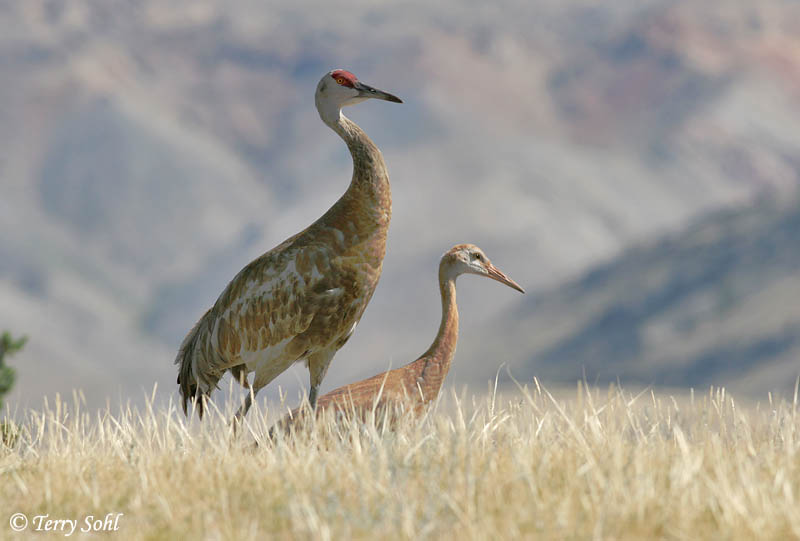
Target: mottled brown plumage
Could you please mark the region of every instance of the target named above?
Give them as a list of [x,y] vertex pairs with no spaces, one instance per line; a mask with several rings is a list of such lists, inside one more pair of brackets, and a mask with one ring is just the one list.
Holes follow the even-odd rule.
[[[456,278],[463,273],[476,274],[494,279],[524,293],[521,287],[494,266],[478,247],[468,244],[453,246],[442,258],[439,267],[439,281],[442,304],[442,320],[436,337],[426,352],[416,360],[402,367],[384,372],[367,379],[341,387],[317,399],[316,408],[317,413],[333,408],[338,412],[363,414],[375,407],[403,406],[409,411],[420,413],[426,405],[437,397],[454,357],[458,335],[458,314],[456,300]],[[303,417],[303,410],[296,409],[281,421],[280,425],[287,426]]]
[[[178,381],[185,411],[191,398],[209,396],[227,369],[246,386],[245,374],[255,371],[252,390],[236,417],[246,414],[254,395],[294,362],[305,360],[309,369],[312,401],[334,355],[351,336],[369,301],[380,277],[391,213],[391,198],[388,174],[380,151],[359,127],[341,114],[341,107],[354,104],[371,97],[400,102],[398,98],[360,83],[349,72],[334,70],[322,78],[317,88],[316,103],[322,120],[345,140],[353,160],[353,176],[348,189],[326,213],[310,226],[253,261],[238,273],[183,341],[175,363],[179,365]],[[200,400],[197,408],[202,417],[204,403]]]

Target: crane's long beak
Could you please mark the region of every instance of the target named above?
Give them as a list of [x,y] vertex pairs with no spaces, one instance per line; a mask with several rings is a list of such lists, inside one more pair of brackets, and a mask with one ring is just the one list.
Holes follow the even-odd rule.
[[396,103],[403,103],[401,99],[393,95],[360,82],[359,80],[354,86],[355,89],[359,91],[359,97],[380,99]]
[[490,262],[486,262],[485,267],[488,273],[487,276],[516,290],[522,293],[525,293],[524,289],[509,277],[501,271]]

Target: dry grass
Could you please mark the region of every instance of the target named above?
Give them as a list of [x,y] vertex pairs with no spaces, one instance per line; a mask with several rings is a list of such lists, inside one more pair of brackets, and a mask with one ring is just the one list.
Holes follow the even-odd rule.
[[401,419],[393,432],[382,423],[326,422],[253,449],[252,436],[265,434],[274,415],[254,411],[244,434],[232,440],[222,414],[188,422],[172,407],[93,416],[59,403],[32,413],[22,425],[16,447],[0,449],[0,508],[4,510],[0,538],[15,538],[7,519],[13,512],[79,520],[77,538],[85,516],[122,512],[117,535],[127,539],[213,538],[218,539],[302,538],[329,539],[418,538],[669,539],[800,539],[800,423],[796,399],[743,408],[722,390],[676,399],[648,391],[635,396],[616,389],[602,391],[583,388],[557,399],[537,384],[501,398],[493,394],[468,400],[451,395],[419,422]]

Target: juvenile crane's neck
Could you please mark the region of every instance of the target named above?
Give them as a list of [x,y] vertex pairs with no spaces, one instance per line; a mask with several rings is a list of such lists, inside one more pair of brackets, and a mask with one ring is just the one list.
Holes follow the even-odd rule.
[[423,366],[417,383],[420,387],[425,402],[435,399],[448,372],[455,353],[458,336],[458,324],[459,320],[456,299],[456,277],[449,274],[446,268],[441,267],[439,274],[439,278],[442,306],[442,317],[439,329],[435,339],[428,350],[415,362]]

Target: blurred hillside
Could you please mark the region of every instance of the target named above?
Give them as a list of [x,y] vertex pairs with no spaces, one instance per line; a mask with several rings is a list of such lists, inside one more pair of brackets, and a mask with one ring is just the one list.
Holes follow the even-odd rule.
[[[800,113],[800,7],[792,3],[625,1],[599,7],[595,2],[405,3],[294,3],[208,0],[70,1],[27,0],[0,5],[0,220],[0,326],[32,337],[19,359],[18,398],[38,403],[42,394],[82,387],[93,405],[118,396],[138,396],[142,387],[175,385],[172,358],[183,335],[241,266],[320,216],[345,188],[351,173],[349,155],[340,140],[320,122],[312,102],[317,79],[332,67],[346,67],[369,83],[401,96],[406,104],[367,103],[347,111],[383,149],[393,183],[394,214],[383,278],[357,333],[338,356],[325,384],[327,389],[411,359],[428,345],[440,317],[434,273],[439,255],[456,242],[475,242],[523,286],[560,299],[560,285],[598,263],[625,267],[630,245],[689,227],[724,208],[745,209],[766,193],[775,199],[790,197],[797,190]],[[455,382],[488,372],[481,344],[496,343],[492,358],[530,367],[559,366],[552,376],[571,377],[584,364],[611,378],[672,382],[713,381],[724,363],[709,361],[707,371],[673,372],[671,363],[698,362],[695,353],[726,342],[707,337],[701,320],[691,354],[656,353],[672,336],[660,326],[646,348],[625,332],[612,337],[631,353],[607,362],[591,348],[603,334],[557,301],[514,308],[519,299],[492,284],[464,280],[461,286],[462,331]],[[789,295],[777,295],[780,316],[765,322],[747,336],[793,333]],[[540,349],[529,337],[553,317],[573,326]],[[681,265],[669,253],[641,249],[652,259],[613,276]],[[507,334],[498,324],[510,311],[537,328]],[[664,302],[683,312],[686,295],[668,288]],[[293,390],[308,377],[299,369],[277,382]],[[733,358],[753,342],[728,343]],[[589,300],[601,290],[585,288]]]
[[[573,382],[584,377],[591,382],[613,382],[619,378],[629,382],[681,387],[723,385],[748,393],[791,392],[800,373],[800,256],[797,245],[800,234],[800,200],[779,203],[765,199],[745,208],[727,209],[704,216],[679,233],[629,249],[608,264],[598,266],[574,281],[526,300],[504,318],[493,321],[481,344],[488,358],[493,350],[509,340],[527,354],[508,366],[515,377],[526,381],[535,375],[546,380]],[[464,375],[482,383],[492,373],[472,371]]]

